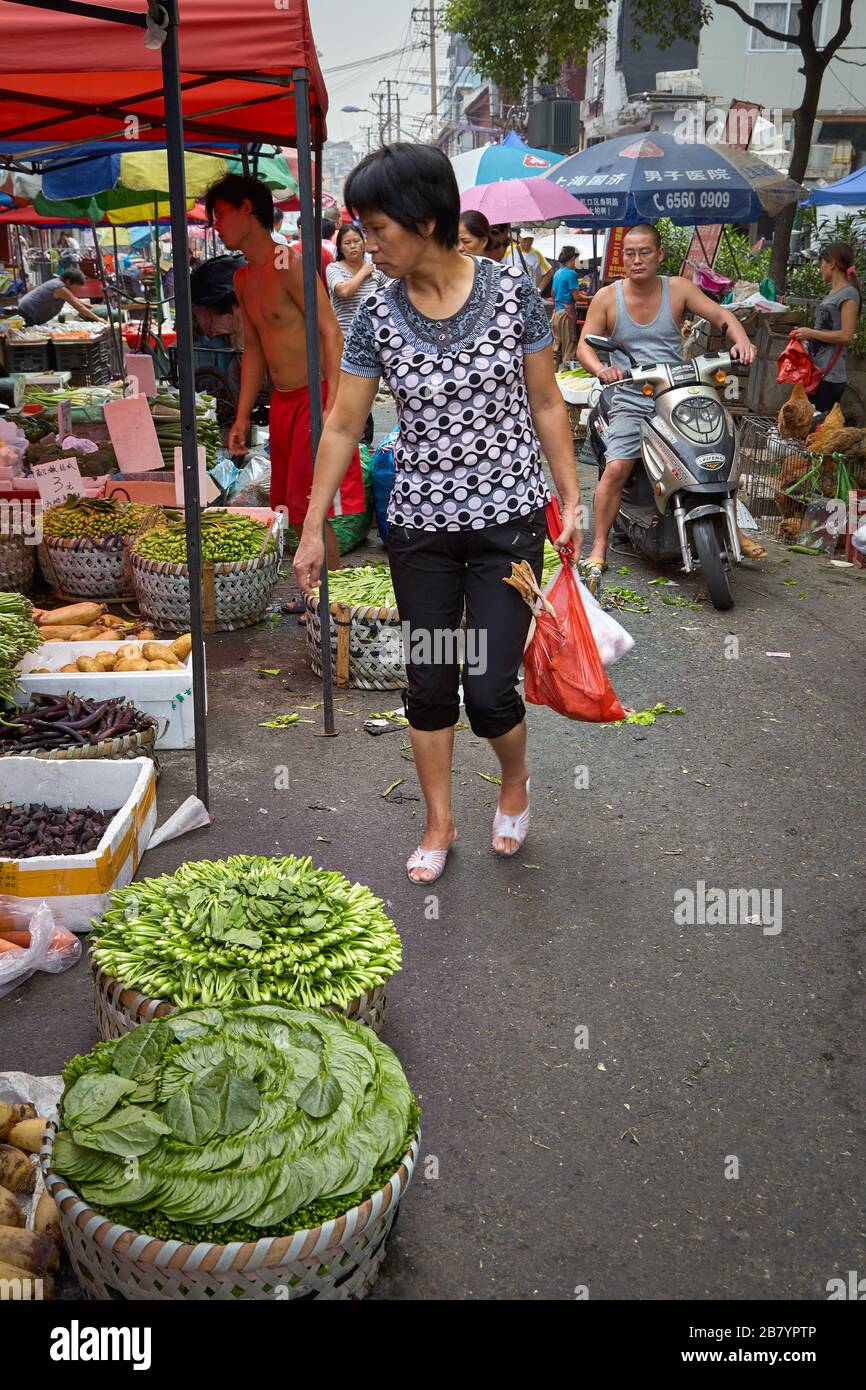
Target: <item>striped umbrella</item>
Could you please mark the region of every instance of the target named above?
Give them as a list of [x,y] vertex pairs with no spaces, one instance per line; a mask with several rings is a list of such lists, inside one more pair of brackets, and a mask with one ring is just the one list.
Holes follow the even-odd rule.
[[476,186],[508,180],[536,178],[547,173],[561,160],[561,156],[552,152],[511,144],[489,145],[454,156],[451,161],[461,193]]

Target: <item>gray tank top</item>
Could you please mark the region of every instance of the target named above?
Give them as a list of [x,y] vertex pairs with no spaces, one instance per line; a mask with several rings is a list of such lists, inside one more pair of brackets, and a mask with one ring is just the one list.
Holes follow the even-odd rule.
[[26,294],[19,300],[18,309],[28,325],[33,326],[46,323],[58,315],[63,307],[63,301],[54,297],[55,290],[63,287],[63,281],[58,277],[52,277]]
[[[664,362],[683,361],[683,339],[679,327],[675,322],[671,313],[668,276],[661,276],[662,291],[660,306],[655,318],[650,324],[640,324],[634,321],[626,306],[621,279],[616,281],[616,299],[617,311],[613,337],[627,347],[639,365],[644,366]],[[630,366],[627,358],[621,353],[611,354],[611,363],[625,370]]]

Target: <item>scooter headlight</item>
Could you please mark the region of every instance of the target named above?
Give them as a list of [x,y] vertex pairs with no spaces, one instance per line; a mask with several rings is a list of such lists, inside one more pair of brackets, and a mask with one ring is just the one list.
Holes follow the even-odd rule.
[[689,398],[678,403],[671,412],[671,417],[676,426],[689,441],[697,445],[708,445],[717,442],[723,435],[725,428],[725,421],[723,409],[719,401],[711,396]]

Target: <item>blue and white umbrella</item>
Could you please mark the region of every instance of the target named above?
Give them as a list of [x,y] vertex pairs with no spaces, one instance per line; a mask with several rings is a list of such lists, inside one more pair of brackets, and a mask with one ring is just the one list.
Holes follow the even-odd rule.
[[783,208],[804,198],[806,189],[751,154],[725,145],[681,141],[671,134],[654,131],[647,134],[623,136],[600,143],[560,161],[550,172],[543,175],[582,200],[590,210],[590,217],[580,219],[582,225],[610,226],[655,221],[664,216],[681,226],[756,221],[764,215],[776,216]]
[[534,149],[522,144],[496,144],[489,145],[454,156],[451,161],[461,193],[476,186],[504,181],[538,177],[549,173],[562,157],[554,152]]

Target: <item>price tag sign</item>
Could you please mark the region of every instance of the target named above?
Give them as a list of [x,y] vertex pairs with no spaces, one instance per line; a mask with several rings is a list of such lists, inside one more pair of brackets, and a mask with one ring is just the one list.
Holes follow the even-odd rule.
[[86,496],[85,485],[75,458],[66,458],[32,466],[32,474],[42,501],[47,507],[64,503],[69,495]]
[[60,443],[72,433],[72,407],[71,402],[67,397],[57,402],[57,438]]
[[[200,501],[202,506],[210,505],[219,495],[219,491],[212,479],[208,476],[206,468],[206,455],[204,446],[198,445],[197,450],[197,455],[199,479],[199,491]],[[174,449],[174,473],[176,506],[183,508],[185,504],[183,478],[184,474],[182,450],[179,446]]]

